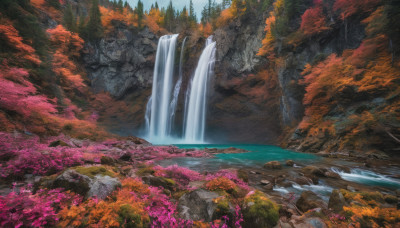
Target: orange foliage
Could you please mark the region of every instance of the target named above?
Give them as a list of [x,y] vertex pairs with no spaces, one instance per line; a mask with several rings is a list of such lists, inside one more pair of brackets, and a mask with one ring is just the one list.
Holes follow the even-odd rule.
[[138,20],[137,16],[133,12],[126,8],[123,9],[123,13],[118,10],[114,10],[106,8],[102,6],[100,6],[101,17],[101,21],[104,28],[105,28],[107,32],[112,31],[113,27],[111,23],[114,20],[123,22],[128,25],[131,25],[137,27],[138,25]]
[[237,1],[233,1],[230,7],[222,11],[220,15],[217,19],[216,25],[217,27],[221,27],[226,25],[235,18],[239,17],[238,16],[243,14],[246,10],[246,8],[240,9],[238,9],[237,5]]
[[317,5],[312,8],[306,10],[302,16],[302,20],[300,29],[302,30],[305,35],[311,36],[319,33],[328,29],[330,28],[326,26],[326,22],[325,17],[323,13],[322,3],[318,2]]
[[229,179],[225,177],[218,177],[213,179],[206,184],[207,189],[212,190],[212,191],[219,190],[230,191],[235,189],[236,188],[236,184],[232,181]]
[[333,8],[336,12],[340,10],[341,14],[340,13],[342,20],[343,20],[359,12],[368,12],[374,10],[377,5],[382,1],[380,0],[365,0],[361,1],[357,0],[337,0],[334,4]]
[[120,227],[123,225],[129,227],[133,225],[136,227],[146,227],[150,220],[149,216],[145,209],[145,204],[137,195],[141,196],[144,193],[142,189],[148,189],[148,187],[137,180],[131,179],[126,179],[122,181],[122,189],[115,192],[113,196],[107,199],[96,202],[96,200],[91,199],[84,203],[78,206],[73,205],[69,208],[65,208],[59,212],[60,221],[59,226],[64,227],[72,226],[75,227],[81,226],[100,227]]
[[30,46],[31,45],[26,44],[23,42],[23,38],[19,36],[19,32],[14,28],[10,20],[2,19],[0,22],[0,37],[1,37],[13,48],[17,51],[16,58],[17,59],[21,58],[30,62],[37,65],[40,65],[41,61],[37,55],[35,53],[35,49]]
[[39,9],[49,15],[50,17],[58,22],[61,22],[62,17],[62,13],[58,10],[46,3],[45,0],[31,0],[31,3],[34,7]]
[[69,85],[75,88],[79,88],[84,87],[82,76],[78,73],[78,69],[75,63],[71,59],[70,57],[80,57],[80,51],[83,47],[84,41],[76,34],[65,29],[62,25],[58,25],[56,28],[47,30],[50,36],[50,40],[52,44],[56,49],[56,50],[53,56],[53,70],[56,74],[60,76],[65,80],[65,84]]
[[208,36],[212,35],[213,31],[212,26],[208,21],[204,26],[201,22],[199,26],[199,30],[203,35],[205,37],[210,37]]
[[274,2],[274,7],[273,11],[271,11],[269,16],[266,20],[266,26],[264,30],[266,32],[266,36],[265,37],[262,41],[262,46],[257,54],[259,56],[264,56],[268,55],[268,58],[271,60],[275,59],[274,48],[274,44],[276,37],[274,36],[273,29],[276,23],[277,17],[281,16],[282,13],[284,9],[284,1],[282,0],[278,0]]
[[354,95],[362,96],[365,100],[369,96],[394,97],[393,91],[400,91],[400,87],[398,83],[399,62],[392,63],[391,55],[387,49],[387,36],[377,33],[371,25],[385,20],[381,20],[383,9],[379,8],[364,22],[369,23],[367,27],[367,32],[368,36],[356,50],[345,50],[340,58],[333,54],[323,61],[313,66],[308,64],[303,72],[304,78],[301,83],[306,86],[306,92],[303,102],[306,107],[305,112],[305,116],[298,128],[308,130],[309,136],[314,136],[322,132],[328,132],[334,136],[336,128],[346,132],[346,136],[341,139],[347,145],[359,149],[363,148],[370,143],[379,143],[377,137],[373,137],[366,133],[378,127],[380,120],[387,120],[390,118],[399,118],[392,115],[397,112],[395,107],[398,102],[385,103],[385,106],[388,111],[383,111],[379,109],[368,110],[352,115],[348,115],[345,120],[339,120],[333,117],[330,119],[330,112],[341,112],[348,99],[352,99],[352,97],[346,97],[347,92]]
[[161,14],[160,10],[155,8],[154,8],[150,10],[150,11],[145,17],[145,23],[153,33],[158,34],[164,34],[168,32],[163,28],[160,26],[162,26],[164,22],[164,18]]

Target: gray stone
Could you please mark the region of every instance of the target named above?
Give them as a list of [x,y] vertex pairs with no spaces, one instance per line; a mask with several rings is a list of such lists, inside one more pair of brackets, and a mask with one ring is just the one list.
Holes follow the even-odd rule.
[[205,189],[198,189],[192,192],[187,193],[179,199],[178,209],[181,217],[188,220],[204,220],[204,222],[211,222],[212,218],[217,206],[213,201],[216,198],[220,196],[217,193],[204,190]]
[[96,175],[94,179],[91,181],[90,185],[90,189],[88,193],[87,192],[87,197],[96,197],[99,199],[105,199],[111,193],[119,187],[121,187],[121,183],[120,182],[117,178],[113,178],[109,176],[97,175]]

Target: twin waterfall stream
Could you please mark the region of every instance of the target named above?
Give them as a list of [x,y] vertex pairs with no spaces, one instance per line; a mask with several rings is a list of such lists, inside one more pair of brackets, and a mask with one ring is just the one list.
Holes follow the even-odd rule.
[[186,42],[186,37],[182,43],[178,75],[175,74],[175,56],[179,34],[162,36],[159,41],[157,50],[152,89],[152,94],[148,102],[145,116],[146,128],[146,134],[145,138],[153,144],[169,144],[173,143],[186,144],[200,144],[205,142],[204,139],[207,108],[207,93],[209,85],[209,81],[212,76],[215,62],[216,44],[213,40],[212,36],[207,39],[205,47],[201,55],[193,76],[188,85],[184,100],[183,127],[181,135],[174,131],[176,113],[183,80],[182,65],[184,58],[184,50]]

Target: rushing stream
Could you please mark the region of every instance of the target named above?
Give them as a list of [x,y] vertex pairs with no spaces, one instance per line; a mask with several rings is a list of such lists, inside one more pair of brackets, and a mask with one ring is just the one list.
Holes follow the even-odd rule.
[[[332,168],[331,171],[338,173],[343,180],[367,186],[377,186],[392,189],[396,189],[400,188],[400,180],[373,171],[360,168],[356,168],[356,163],[338,160],[326,162],[323,158],[312,154],[300,153],[287,150],[275,146],[263,145],[239,144],[222,145],[214,144],[199,145],[193,144],[177,145],[177,147],[187,149],[193,148],[198,149],[212,148],[223,149],[233,147],[243,149],[249,151],[248,153],[226,154],[218,154],[213,158],[178,158],[160,161],[159,164],[165,166],[176,164],[201,172],[205,170],[210,171],[215,171],[226,168],[245,168],[258,170],[262,168],[265,163],[271,161],[278,161],[284,164],[286,160],[293,160],[298,168],[309,165],[326,164],[334,167],[337,166],[355,167],[347,173],[338,168]],[[321,180],[318,184],[300,185],[293,182],[291,187],[275,186],[273,190],[279,193],[284,194],[291,192],[299,194],[303,191],[308,190],[312,191],[320,195],[323,199],[328,200],[333,187]],[[398,173],[397,169],[391,172]]]

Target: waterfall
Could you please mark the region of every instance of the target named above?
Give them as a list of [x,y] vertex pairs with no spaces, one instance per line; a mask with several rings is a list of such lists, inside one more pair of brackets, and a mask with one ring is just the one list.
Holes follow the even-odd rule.
[[153,79],[152,94],[147,106],[146,117],[149,122],[148,135],[149,140],[154,143],[162,143],[170,137],[172,128],[171,121],[173,114],[171,111],[173,80],[174,66],[177,38],[178,40],[178,34],[173,35],[167,35],[160,38],[158,45]]
[[185,37],[182,44],[180,56],[179,71],[179,78],[175,86],[173,94],[173,98],[171,102],[171,106],[170,114],[171,112],[170,121],[171,125],[173,125],[174,124],[175,116],[176,111],[178,102],[179,95],[181,88],[183,75],[182,66],[184,53],[184,49],[187,37]]
[[213,41],[213,37],[211,35],[207,40],[205,49],[203,51],[200,58],[193,78],[191,82],[191,85],[188,102],[188,106],[186,116],[186,124],[184,140],[185,143],[204,143],[204,138],[206,115],[207,93],[207,89],[209,80],[212,76],[215,62],[216,42]]

